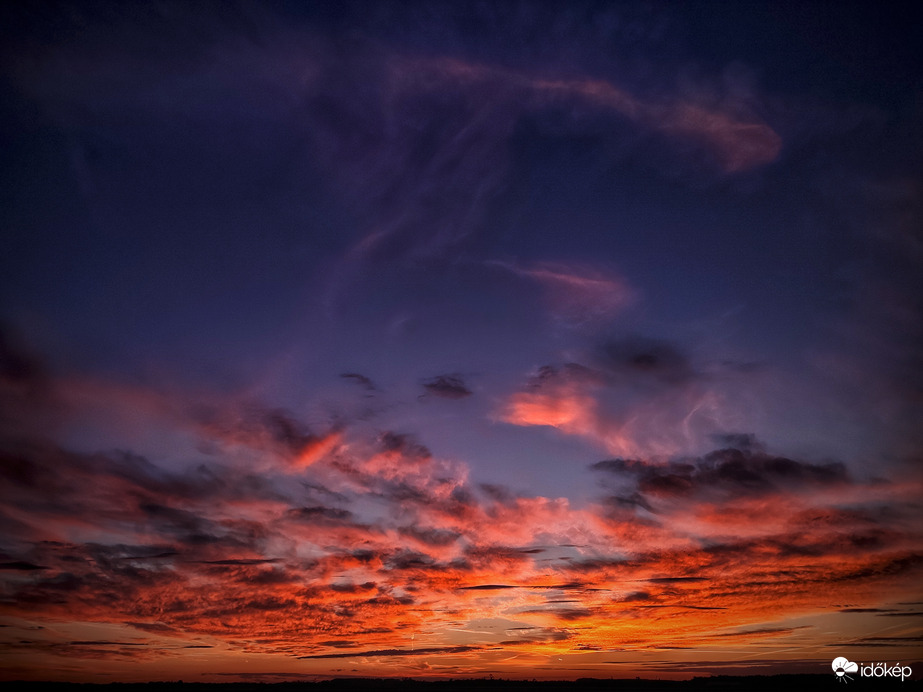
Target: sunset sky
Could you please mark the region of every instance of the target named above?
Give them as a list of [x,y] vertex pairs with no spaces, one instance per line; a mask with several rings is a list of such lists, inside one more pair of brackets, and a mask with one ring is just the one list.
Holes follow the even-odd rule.
[[20,2],[0,9],[0,679],[238,681],[364,676],[572,678],[829,672],[832,658],[923,665],[923,88],[918,28],[891,3],[721,2],[166,2]]

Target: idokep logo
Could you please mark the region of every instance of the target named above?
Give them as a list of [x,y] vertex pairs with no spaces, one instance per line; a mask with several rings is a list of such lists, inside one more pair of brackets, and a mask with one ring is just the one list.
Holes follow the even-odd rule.
[[847,682],[853,678],[846,673],[854,673],[858,671],[858,665],[855,663],[850,661],[844,657],[838,657],[833,660],[832,665],[833,670],[837,678],[838,682]]
[[881,678],[886,677],[900,678],[902,682],[913,674],[910,666],[903,666],[899,663],[892,665],[882,662],[871,664],[858,664],[850,661],[844,657],[836,657],[831,664],[838,682],[847,682],[853,679],[848,673],[859,673],[861,677]]

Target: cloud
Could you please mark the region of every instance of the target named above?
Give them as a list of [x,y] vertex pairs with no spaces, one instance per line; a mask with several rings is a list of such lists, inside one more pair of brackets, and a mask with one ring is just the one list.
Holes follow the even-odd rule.
[[376,391],[377,389],[371,379],[363,375],[356,373],[342,373],[339,377],[353,382],[362,387],[368,391]]
[[466,385],[461,377],[456,374],[451,375],[441,375],[423,382],[423,386],[427,394],[442,398],[453,399],[462,399],[471,396],[472,392]]
[[253,559],[236,559],[212,560],[202,561],[203,564],[222,566],[245,566],[269,564],[273,564],[279,562],[278,558],[268,559],[255,558]]
[[164,634],[173,633],[177,631],[176,629],[163,623],[153,622],[132,622],[125,622],[125,624],[143,631],[158,634]]
[[[329,282],[326,301],[331,308],[358,287],[394,282],[393,272],[421,272],[425,266],[461,265],[484,256],[496,213],[516,183],[515,147],[526,123],[533,138],[553,140],[573,134],[594,138],[601,168],[626,158],[672,176],[685,167],[689,177],[739,175],[776,161],[782,147],[781,137],[759,116],[754,93],[710,100],[703,95],[709,91],[650,85],[648,97],[612,80],[585,75],[577,66],[567,75],[513,69],[499,63],[481,62],[454,55],[402,53],[360,43],[346,57],[333,50],[318,60],[320,78],[305,93],[313,148],[338,180],[348,204],[362,210],[362,218],[373,219],[343,255]],[[635,295],[624,279],[590,266],[550,261],[526,263],[488,260],[488,265],[500,267],[541,286],[555,321],[570,328],[598,324],[632,304]],[[369,88],[344,90],[342,83],[365,83]]]
[[543,366],[536,371],[522,390],[510,395],[497,414],[502,421],[521,426],[550,426],[570,435],[579,436],[612,453],[620,455],[671,456],[683,450],[708,448],[715,433],[732,426],[742,415],[726,402],[724,374],[699,371],[681,348],[667,341],[638,337],[624,337],[603,342],[593,350],[581,354],[580,360]]
[[454,646],[450,647],[424,647],[417,649],[385,649],[347,653],[342,653],[320,654],[298,657],[302,659],[335,658],[347,658],[381,656],[422,656],[444,654],[458,654],[481,650],[481,647],[465,646]]
[[795,627],[773,628],[768,627],[734,632],[719,633],[713,636],[721,638],[739,638],[743,639],[754,638],[771,637],[787,635],[797,631],[812,628],[808,625]]
[[399,528],[400,534],[414,539],[427,546],[447,546],[452,544],[462,536],[462,533],[453,530],[429,528],[423,528],[414,526]]
[[[467,495],[464,521],[441,507],[440,486],[427,479],[437,461],[428,456],[408,466],[404,491],[383,478],[373,483],[375,466],[365,467],[362,483],[347,493],[372,493],[394,511],[374,530],[350,510],[323,506],[276,505],[261,537],[201,543],[195,536],[204,531],[218,539],[231,525],[213,508],[204,516],[179,507],[154,511],[160,544],[117,546],[35,543],[29,561],[46,566],[13,592],[19,605],[49,615],[120,621],[158,635],[229,637],[242,628],[264,641],[253,650],[281,650],[314,659],[463,653],[475,655],[485,646],[424,645],[414,651],[386,646],[396,632],[444,621],[446,607],[462,620],[486,609],[511,608],[532,625],[523,638],[498,644],[513,647],[529,641],[559,641],[559,635],[527,636],[544,628],[543,622],[585,624],[597,634],[639,617],[648,629],[645,641],[651,647],[675,637],[674,624],[702,633],[748,618],[795,611],[817,602],[817,586],[843,584],[852,594],[871,593],[903,575],[910,579],[918,568],[911,554],[896,555],[905,537],[885,532],[878,544],[856,544],[844,539],[835,540],[837,522],[820,524],[815,536],[796,533],[702,545],[687,541],[673,550],[654,543],[623,544],[612,538],[619,528],[600,513],[580,537],[585,548],[570,548],[580,559],[543,562],[545,556],[580,530],[581,515],[564,505],[507,492],[477,500],[474,492]],[[747,470],[774,478],[799,479],[807,489],[818,483],[846,483],[847,478],[776,464],[756,453]],[[312,546],[316,559],[306,560],[289,551],[275,552],[284,536]],[[526,538],[562,536],[552,545],[498,543],[513,527]],[[338,466],[324,462],[308,470],[330,481]],[[601,468],[607,474],[638,477],[637,467]],[[573,646],[593,646],[577,629],[567,635]],[[566,602],[550,607],[545,594],[566,590]],[[733,613],[716,621],[694,620],[702,614]],[[769,636],[771,628],[741,632],[740,636]],[[123,597],[115,602],[107,596],[116,582]],[[373,456],[383,448],[379,437],[367,447]],[[718,475],[736,489],[739,475]],[[96,515],[100,526],[119,517]],[[299,533],[294,527],[308,522],[312,532]],[[353,533],[346,541],[335,533],[342,528]],[[163,542],[177,544],[179,551],[164,551]],[[828,560],[835,555],[841,565],[831,571]],[[405,444],[389,446],[402,451],[413,448]],[[165,477],[161,489],[175,485]],[[718,454],[717,467],[728,459]]]
[[782,139],[772,128],[754,114],[744,114],[742,109],[734,110],[683,97],[652,99],[637,96],[607,80],[582,77],[549,77],[448,58],[436,58],[427,60],[395,59],[392,69],[405,85],[414,84],[431,88],[436,84],[450,82],[461,88],[472,89],[486,84],[508,89],[534,107],[545,107],[569,102],[576,107],[594,108],[617,114],[641,129],[699,145],[713,156],[714,162],[728,173],[736,173],[774,161],[780,153]]
[[635,293],[624,279],[599,270],[591,266],[550,262],[544,262],[527,265],[520,263],[491,260],[485,264],[506,270],[515,275],[536,282],[542,289],[551,314],[561,324],[572,327],[600,325],[623,311],[635,301]]
[[666,341],[636,336],[630,336],[605,342],[600,348],[599,361],[605,372],[623,381],[633,382],[647,386],[677,387],[688,383],[699,376],[694,370],[687,356],[676,345]]
[[[116,451],[85,453],[36,437],[4,441],[0,510],[16,519],[0,545],[4,616],[131,626],[151,637],[173,637],[175,646],[203,646],[203,635],[253,652],[333,658],[339,655],[406,658],[404,643],[411,632],[428,632],[418,649],[478,657],[506,647],[520,652],[530,642],[588,651],[603,637],[629,637],[640,650],[685,645],[740,628],[742,637],[770,636],[775,619],[812,612],[830,602],[880,605],[910,589],[922,568],[916,501],[919,486],[902,478],[865,485],[843,466],[772,455],[754,436],[720,434],[719,443],[734,444],[698,456],[613,458],[594,465],[607,493],[598,503],[577,507],[564,498],[535,497],[497,485],[470,483],[465,464],[441,457],[412,434],[342,419],[332,451],[297,469],[290,462],[313,434],[293,414],[230,400],[222,410],[211,396],[199,398],[212,403],[205,413],[186,403],[143,409],[153,419],[170,421],[189,436],[190,451],[203,439],[213,441],[217,451],[183,461]],[[521,393],[541,398],[571,389],[605,411],[607,390],[627,389],[657,398],[695,387],[704,377],[682,351],[669,343],[634,338],[606,342],[580,362],[541,369]],[[517,635],[468,633],[460,651],[452,633],[481,617],[518,617]],[[131,657],[130,647],[84,644],[97,657]],[[256,475],[239,449],[264,453],[268,458]]]
[[703,610],[707,611],[714,610],[723,610],[727,608],[719,606],[702,606],[683,604],[657,604],[655,605],[641,605],[636,607],[643,608],[655,608],[676,609],[699,610]]
[[[611,55],[612,43],[591,37],[602,52],[588,50],[562,66],[516,67],[492,50],[470,56],[452,47],[471,31],[447,16],[441,28],[453,36],[439,52],[375,38],[384,29],[362,12],[346,12],[372,33],[357,32],[348,48],[316,28],[281,21],[269,11],[236,8],[219,11],[220,21],[208,21],[215,9],[147,10],[136,15],[83,11],[59,20],[80,38],[54,47],[34,39],[18,45],[31,59],[14,61],[13,82],[47,120],[69,134],[73,175],[91,209],[126,211],[128,204],[113,190],[150,190],[155,172],[166,170],[191,203],[223,208],[255,193],[272,198],[279,186],[261,184],[283,172],[305,186],[319,177],[329,181],[331,205],[351,210],[355,223],[327,227],[333,259],[322,273],[327,281],[322,300],[331,310],[360,291],[394,283],[396,273],[439,271],[447,264],[476,266],[491,254],[499,210],[506,210],[519,173],[516,151],[525,133],[537,140],[590,136],[601,169],[626,161],[670,175],[685,165],[694,178],[736,176],[773,162],[781,150],[781,138],[764,117],[760,94],[723,81],[697,89],[626,65],[601,70],[598,55]],[[623,278],[596,267],[547,261],[507,264],[509,269],[541,286],[556,322],[572,327],[601,323],[631,303],[633,293]],[[331,449],[297,450],[279,441],[300,469]],[[144,38],[154,29],[175,48],[168,54],[146,51]],[[215,184],[211,168],[241,170],[233,189]],[[164,214],[155,195],[133,195],[145,215]],[[549,47],[535,45],[543,30],[527,36],[510,16],[510,30],[541,54]],[[128,165],[116,166],[93,150],[111,150]],[[409,8],[396,25],[420,21]],[[221,131],[234,146],[215,141],[214,132]],[[556,13],[529,9],[556,23]],[[190,27],[197,27],[202,40],[189,40]]]
[[0,323],[0,381],[4,386],[23,387],[31,387],[43,385],[48,381],[49,375],[43,362],[36,354],[30,352],[17,343],[9,329]]
[[424,461],[428,459],[432,456],[430,451],[424,446],[415,441],[413,436],[405,434],[398,434],[391,431],[386,431],[380,435],[378,440],[380,448],[384,454],[393,457],[399,457],[403,459],[414,459]]
[[847,485],[853,482],[842,463],[812,464],[745,450],[728,448],[714,451],[700,458],[653,464],[642,461],[615,459],[597,462],[591,467],[595,470],[634,480],[634,490],[642,496],[647,503],[654,503],[656,498],[689,497],[700,499],[716,497],[737,498],[770,494],[796,492]]
[[225,404],[208,406],[199,404],[194,410],[194,420],[200,430],[213,442],[228,446],[242,446],[252,450],[271,453],[297,471],[309,466],[335,450],[341,439],[338,431],[334,429],[322,434],[313,433],[283,410],[268,410],[256,405],[229,406]]
[[143,661],[176,655],[170,649],[151,645],[146,642],[126,642],[101,640],[97,641],[61,641],[21,640],[17,642],[0,642],[0,651],[17,656],[27,653],[41,652],[68,659],[77,659],[127,661]]
[[353,517],[353,513],[348,510],[334,507],[314,506],[300,507],[288,510],[288,516],[300,522],[304,522],[313,524],[324,523],[330,523],[337,524],[351,521]]
[[8,562],[0,563],[0,570],[29,571],[49,569],[48,568],[40,565],[36,565],[28,562],[20,561],[16,561],[14,562]]
[[862,647],[881,648],[905,648],[909,646],[918,646],[923,640],[923,636],[872,636],[859,638],[848,642],[841,642],[837,644],[829,644],[830,648]]

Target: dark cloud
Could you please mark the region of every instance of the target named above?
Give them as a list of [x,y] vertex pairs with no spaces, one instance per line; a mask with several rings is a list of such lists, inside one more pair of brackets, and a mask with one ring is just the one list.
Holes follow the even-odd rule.
[[278,562],[278,559],[225,559],[223,560],[218,560],[202,561],[201,564],[215,565],[220,566],[250,566],[268,564],[274,564]]
[[369,391],[376,391],[376,387],[371,379],[363,375],[356,373],[342,373],[339,377],[351,381]]
[[621,504],[635,504],[649,509],[650,498],[663,497],[753,496],[847,485],[852,481],[844,465],[839,463],[815,464],[770,455],[749,449],[726,448],[714,451],[699,458],[651,464],[640,460],[616,459],[597,462],[590,468],[635,481],[637,489],[636,496],[619,496],[614,499]]
[[541,585],[532,584],[518,585],[494,584],[489,584],[460,587],[458,590],[500,590],[521,588],[521,589],[544,590],[582,590],[586,589],[587,584],[580,582],[572,582],[570,583],[565,583]]
[[217,535],[219,528],[217,524],[204,516],[195,512],[152,502],[142,502],[138,507],[143,516],[155,524],[160,532],[173,535],[184,542],[192,544],[214,542],[218,540]]
[[17,653],[25,651],[42,652],[65,658],[97,660],[140,661],[158,658],[169,653],[166,649],[150,645],[146,643],[110,641],[105,640],[93,641],[51,641],[21,640],[17,642],[8,642],[0,644],[0,648],[9,653]]
[[240,580],[250,584],[259,585],[270,587],[276,585],[286,585],[300,582],[304,571],[310,570],[314,565],[314,563],[309,562],[301,565],[301,569],[274,568],[272,569],[246,573],[241,575]]
[[394,553],[386,559],[386,565],[388,569],[400,571],[405,570],[435,570],[443,568],[432,557],[424,553],[409,550],[405,550]]
[[923,553],[912,552],[911,553],[884,555],[878,557],[864,566],[857,569],[848,569],[831,577],[833,581],[849,582],[911,573],[920,572],[923,565]]
[[625,559],[613,558],[591,558],[577,559],[567,556],[561,559],[564,564],[563,569],[570,571],[581,573],[590,573],[612,569],[622,569],[630,566],[632,563]]
[[882,617],[923,617],[923,611],[907,611],[903,612],[885,613],[880,613],[875,616]]
[[494,484],[483,483],[478,485],[478,488],[484,492],[489,498],[497,502],[505,504],[510,504],[516,500],[517,495],[505,486]]
[[459,654],[483,650],[483,647],[467,646],[454,646],[452,647],[428,647],[413,649],[385,649],[347,653],[342,653],[320,654],[297,657],[301,659],[349,658],[372,656],[421,656],[443,654]]
[[668,386],[680,386],[695,377],[695,373],[686,355],[675,345],[665,341],[637,336],[632,336],[607,342],[601,348],[600,364],[603,369],[618,376],[641,381],[656,381]]
[[429,528],[423,528],[415,526],[403,527],[398,530],[401,535],[413,538],[427,545],[436,546],[447,546],[452,544],[460,538],[463,534],[453,530]]
[[529,379],[528,388],[532,390],[540,390],[546,387],[562,382],[575,382],[583,384],[603,384],[606,380],[605,374],[601,371],[575,362],[569,362],[562,365],[545,365],[540,367],[536,373]]
[[286,413],[280,410],[265,412],[257,422],[262,422],[273,440],[293,453],[298,453],[318,439]]
[[635,607],[647,609],[676,609],[699,610],[726,610],[727,608],[719,606],[702,606],[683,604],[659,604],[653,605],[640,605]]
[[176,551],[168,551],[157,552],[150,554],[128,555],[120,558],[126,560],[144,560],[165,559],[174,557],[179,555],[180,553]]
[[341,493],[333,491],[318,483],[305,480],[301,482],[302,487],[311,495],[323,496],[329,500],[334,500],[341,503],[346,501],[347,499],[345,495]]
[[725,433],[713,435],[712,439],[719,445],[721,449],[736,449],[747,453],[758,452],[764,452],[765,448],[755,435],[747,433]]
[[899,612],[893,609],[869,608],[846,608],[841,610],[838,612],[847,613],[882,613]]
[[320,646],[323,646],[335,648],[356,648],[361,645],[357,642],[348,640],[326,640],[316,643]]
[[86,640],[82,641],[73,641],[69,642],[70,645],[85,646],[146,646],[143,643],[131,642],[103,641],[105,640]]
[[[13,445],[12,463],[2,465],[1,475],[7,478],[0,495],[6,508],[18,508],[31,518],[33,525],[20,525],[9,536],[28,540],[41,530],[44,521],[75,522],[74,517],[92,516],[96,526],[118,535],[129,525],[158,535],[150,545],[113,545],[105,547],[93,544],[75,548],[76,553],[84,551],[119,579],[133,580],[150,577],[154,562],[168,563],[182,553],[188,561],[222,559],[229,554],[248,557],[259,553],[272,530],[259,520],[215,518],[211,503],[235,502],[242,507],[280,497],[265,477],[251,481],[249,475],[225,467],[200,465],[180,470],[164,470],[141,456],[124,452],[77,454],[40,441],[20,441]],[[16,561],[42,565],[65,562],[67,557],[47,544],[39,544],[32,552],[17,549]],[[42,588],[61,588],[46,583]]]
[[[432,487],[427,487],[418,481],[399,481],[366,474],[357,469],[344,466],[343,470],[358,482],[367,488],[369,497],[379,498],[386,502],[400,514],[422,511],[457,519],[461,519],[476,515],[479,504],[472,492],[465,485],[457,485],[449,478],[433,478],[436,487],[452,487],[449,493],[435,493]],[[421,463],[428,459],[410,457]]]
[[311,506],[309,507],[301,507],[289,509],[287,515],[295,520],[308,523],[339,524],[352,521],[353,512],[341,508],[321,506]]
[[655,512],[654,508],[640,492],[635,492],[625,496],[612,496],[607,499],[607,504],[613,507],[616,512],[620,510],[639,508],[646,510],[649,512]]
[[376,559],[377,555],[374,551],[365,549],[360,549],[351,551],[350,555],[360,563],[369,563]]
[[923,642],[923,636],[917,635],[913,636],[879,636],[865,637],[859,640],[861,642],[868,642],[872,641],[879,642],[895,643],[912,642]]
[[379,436],[379,445],[382,450],[389,453],[397,453],[408,459],[423,460],[429,459],[432,455],[427,447],[417,442],[412,435],[395,433],[390,431],[386,431]]
[[[828,674],[821,675],[817,673],[819,663],[815,660],[804,660],[761,658],[752,659],[736,658],[732,660],[701,660],[693,661],[677,660],[661,661],[651,664],[652,671],[681,671],[686,674],[699,673],[719,679],[727,686],[742,688],[751,686],[755,677],[777,676],[779,680],[786,679],[782,676],[814,676],[807,679],[823,685],[830,679]],[[664,646],[662,650],[681,650],[689,648]],[[830,662],[825,662],[828,668]]]
[[595,610],[587,608],[571,608],[551,611],[558,619],[567,621],[585,619],[593,616],[596,612]]
[[465,555],[475,564],[480,565],[488,569],[490,565],[505,564],[528,563],[532,561],[532,556],[545,552],[545,548],[527,548],[493,545],[470,545],[465,548]]
[[626,595],[626,596],[621,599],[620,598],[621,602],[640,602],[652,600],[652,597],[650,593],[643,591],[637,591]]
[[177,632],[177,630],[173,627],[164,623],[156,622],[136,622],[128,621],[123,624],[125,624],[140,630],[156,634],[164,634]]
[[329,587],[334,591],[340,593],[361,593],[370,591],[375,589],[376,585],[374,582],[366,582],[361,584],[346,583],[332,584]]
[[0,563],[0,570],[25,571],[46,570],[48,567],[33,564],[28,562],[20,561],[10,562]]
[[46,366],[42,359],[21,346],[4,325],[0,322],[0,385],[20,387],[44,387],[50,383],[49,376]]
[[758,636],[773,636],[786,635],[799,630],[810,629],[809,625],[784,628],[763,628],[734,632],[720,633],[713,636],[723,638],[744,638]]
[[829,648],[865,647],[880,648],[903,648],[909,646],[917,647],[921,643],[923,643],[923,636],[870,636],[848,641],[825,645]]
[[573,634],[566,629],[562,628],[548,627],[515,627],[508,630],[510,632],[515,632],[518,638],[511,640],[507,640],[500,642],[500,646],[515,646],[534,642],[563,641],[572,638]]
[[[277,494],[266,479],[224,468],[201,465],[175,472],[162,469],[143,456],[122,451],[92,454],[74,453],[39,440],[19,441],[0,453],[8,462],[0,465],[0,477],[5,477],[9,488],[18,490],[6,494],[6,502],[13,506],[27,507],[30,514],[60,516],[98,512],[99,507],[104,508],[97,520],[110,521],[120,514],[124,519],[149,521],[161,525],[175,535],[185,531],[188,535],[206,532],[212,524],[208,519],[175,504],[213,500],[245,500],[277,498]],[[119,497],[119,503],[106,502],[104,498],[110,494]]]
[[456,374],[446,375],[440,375],[423,382],[423,387],[428,394],[442,398],[453,399],[461,399],[472,395],[472,391],[468,388],[461,377]]
[[[302,457],[319,449],[337,429],[335,425],[323,435],[315,433],[284,409],[267,408],[257,403],[245,403],[234,405],[203,403],[191,406],[188,415],[202,434],[220,446],[241,445],[260,452],[269,452],[298,466]],[[252,477],[256,489],[266,482],[255,473]]]

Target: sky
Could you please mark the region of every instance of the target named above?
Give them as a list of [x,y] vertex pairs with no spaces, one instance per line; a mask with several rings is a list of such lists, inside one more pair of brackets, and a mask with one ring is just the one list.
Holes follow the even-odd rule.
[[163,2],[9,2],[0,12],[0,220],[0,678],[92,682],[290,680],[350,676],[554,678],[829,673],[831,659],[911,664],[923,676],[923,169],[921,54],[917,32],[895,4],[783,2]]

